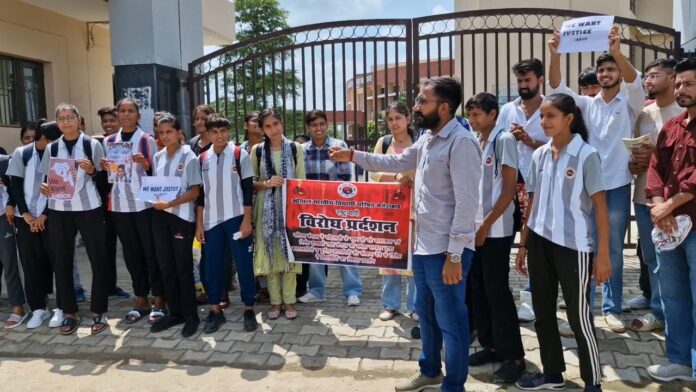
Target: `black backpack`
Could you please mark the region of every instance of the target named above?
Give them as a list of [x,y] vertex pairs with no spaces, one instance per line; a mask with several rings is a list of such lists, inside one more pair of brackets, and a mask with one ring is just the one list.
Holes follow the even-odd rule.
[[[259,144],[256,149],[257,167],[257,171],[260,172],[260,162],[262,154],[262,152]],[[294,142],[291,143],[291,147],[293,158],[294,164],[297,165],[297,144]]]
[[[521,230],[522,226],[522,211],[521,206],[518,195],[517,194],[517,189],[513,198],[514,207],[513,218],[513,233]],[[499,167],[498,163],[499,159],[498,155],[498,151],[496,148],[496,142],[502,131],[497,133],[493,140],[493,146],[495,163],[494,168],[494,176],[497,177],[499,173]],[[524,185],[525,183],[520,171],[518,168],[517,185],[521,184]]]
[[[83,135],[83,150],[87,158],[96,166],[93,160],[91,140],[93,139],[87,135]],[[51,157],[57,157],[58,153],[58,140],[54,141],[56,142],[51,143],[50,153]],[[23,153],[23,158],[25,166],[30,159],[33,151],[32,149],[26,149]],[[31,151],[28,154],[27,151]]]

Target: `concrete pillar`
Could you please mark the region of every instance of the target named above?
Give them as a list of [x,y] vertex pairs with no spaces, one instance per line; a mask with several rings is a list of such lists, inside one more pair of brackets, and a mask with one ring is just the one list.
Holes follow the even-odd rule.
[[203,33],[201,0],[110,0],[109,5],[111,40],[111,57],[115,72],[114,87],[115,101],[126,96],[132,97],[139,101],[142,115],[141,126],[143,130],[152,132],[152,116],[155,111],[165,110],[174,113],[180,118],[184,130],[190,129],[190,109],[185,86],[189,62],[203,55]]

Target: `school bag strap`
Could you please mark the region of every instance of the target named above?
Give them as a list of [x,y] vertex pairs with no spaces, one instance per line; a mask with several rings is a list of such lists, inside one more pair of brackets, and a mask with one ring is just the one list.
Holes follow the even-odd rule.
[[393,135],[391,134],[386,134],[382,139],[381,147],[382,153],[382,154],[386,154],[388,149],[388,148],[392,142],[393,138]]
[[25,167],[27,166],[29,161],[30,161],[33,154],[34,146],[33,142],[32,144],[24,148],[22,152],[22,158],[23,164]]
[[[260,143],[256,145],[257,170],[260,174],[260,163],[262,154],[261,147],[261,143]],[[291,149],[295,166],[297,165],[297,145],[295,142],[291,142]]]

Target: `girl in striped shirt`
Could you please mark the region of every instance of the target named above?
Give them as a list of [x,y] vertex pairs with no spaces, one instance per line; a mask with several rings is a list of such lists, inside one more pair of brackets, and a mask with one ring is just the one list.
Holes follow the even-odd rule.
[[170,201],[158,201],[153,204],[152,232],[155,239],[154,248],[161,274],[168,305],[169,313],[151,326],[151,332],[159,332],[184,322],[181,336],[188,337],[196,332],[199,322],[197,311],[193,275],[193,254],[192,249],[196,219],[194,201],[199,197],[202,180],[199,160],[189,146],[180,144],[181,130],[179,122],[172,114],[164,112],[157,121],[158,136],[164,147],[161,151],[155,154],[153,161],[153,176],[179,177],[181,186],[176,198]]
[[[589,304],[591,276],[594,276],[598,284],[606,281],[611,273],[609,259],[609,223],[602,172],[598,153],[586,142],[587,130],[582,115],[573,98],[565,94],[553,94],[545,98],[541,106],[541,125],[545,133],[551,140],[534,152],[527,180],[531,212],[521,235],[520,246],[516,261],[517,271],[527,277],[526,255],[529,251],[529,273],[532,289],[533,306],[536,314],[535,325],[541,350],[543,373],[524,378],[516,383],[522,390],[565,389],[562,373],[565,365],[556,316],[556,310],[559,282],[566,302],[568,319],[577,341],[581,375],[587,392],[601,391],[601,370],[595,332]],[[597,235],[597,254],[593,253],[592,216],[593,211]]]

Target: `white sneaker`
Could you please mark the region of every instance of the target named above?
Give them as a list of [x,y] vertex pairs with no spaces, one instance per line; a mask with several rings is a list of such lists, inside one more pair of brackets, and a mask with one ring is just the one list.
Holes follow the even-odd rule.
[[520,293],[520,306],[518,310],[518,318],[520,322],[531,322],[535,320],[535,316],[532,304],[532,292],[523,290]]
[[647,368],[648,374],[656,380],[667,382],[675,380],[692,381],[696,381],[696,378],[693,377],[693,371],[691,367],[675,364],[666,364],[662,365],[652,365]]
[[611,331],[617,333],[624,333],[626,329],[623,321],[618,315],[611,313],[607,313],[604,317],[605,322]]
[[387,321],[392,320],[395,316],[397,312],[394,310],[384,309],[379,315],[379,319],[382,321]]
[[350,295],[347,299],[347,305],[350,306],[356,306],[360,305],[360,298],[356,295]]
[[298,299],[299,302],[304,303],[317,303],[326,301],[326,299],[322,298],[316,296],[310,292],[309,292],[299,298]]
[[45,321],[51,318],[51,313],[46,309],[39,309],[32,312],[32,315],[26,326],[27,329],[34,329],[40,327],[43,323]]
[[51,328],[56,328],[61,326],[63,322],[64,318],[63,310],[59,309],[53,309],[53,315],[49,322],[48,326]]
[[561,336],[568,337],[573,337],[574,333],[571,328],[569,322],[565,321],[559,325],[559,333]]
[[664,325],[664,321],[659,320],[655,317],[653,313],[648,313],[640,317],[638,317],[632,320],[629,326],[633,331],[640,332],[646,332],[663,329],[665,324]]

